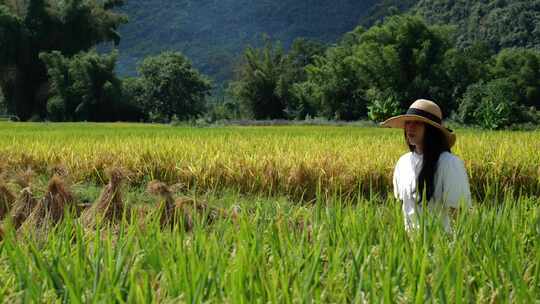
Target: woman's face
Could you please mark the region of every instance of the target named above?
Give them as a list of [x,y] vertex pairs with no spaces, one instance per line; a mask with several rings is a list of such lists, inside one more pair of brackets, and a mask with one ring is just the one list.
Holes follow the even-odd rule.
[[405,131],[407,139],[409,143],[410,144],[416,146],[422,145],[424,139],[425,129],[425,125],[423,122],[415,121],[406,121],[405,124]]

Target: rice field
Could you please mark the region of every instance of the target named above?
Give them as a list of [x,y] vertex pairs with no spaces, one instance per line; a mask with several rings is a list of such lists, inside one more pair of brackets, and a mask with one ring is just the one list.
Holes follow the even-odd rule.
[[404,230],[400,204],[390,196],[392,169],[399,156],[407,151],[400,131],[349,126],[229,127],[197,128],[131,124],[22,124],[0,123],[0,217],[4,217],[0,234],[0,302],[229,303],[296,303],[300,302],[411,303],[540,303],[540,132],[485,132],[474,130],[458,130],[458,142],[453,151],[465,161],[475,199],[473,208],[457,214],[452,233],[445,232],[435,217],[423,216],[420,230],[410,234]]
[[[393,168],[399,156],[407,151],[400,130],[372,128],[316,126],[272,127],[183,128],[160,125],[118,124],[20,124],[0,123],[0,166],[12,171],[24,171],[29,167],[39,175],[49,175],[58,167],[64,168],[75,182],[91,182],[104,185],[107,180],[105,172],[107,168],[120,167],[130,171],[129,181],[130,185],[142,185],[154,179],[169,183],[179,183],[190,189],[196,188],[202,191],[236,189],[241,193],[270,195],[285,194],[295,198],[314,198],[318,190],[327,193],[339,192],[343,196],[365,196],[372,192],[386,194],[390,186]],[[458,130],[458,141],[453,151],[465,161],[475,196],[479,199],[495,197],[504,192],[512,191],[517,194],[540,195],[540,132],[485,132],[470,130]]]

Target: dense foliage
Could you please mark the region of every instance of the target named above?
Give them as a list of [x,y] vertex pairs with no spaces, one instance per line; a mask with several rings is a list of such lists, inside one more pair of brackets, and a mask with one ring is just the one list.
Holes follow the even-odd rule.
[[487,73],[483,81],[470,86],[459,102],[458,119],[462,122],[468,124],[478,124],[486,128],[495,129],[508,126],[514,123],[531,121],[539,122],[534,109],[540,109],[540,52],[531,50],[519,49],[506,49],[492,59],[487,68]]
[[122,94],[121,80],[117,78],[114,72],[117,57],[116,53],[100,56],[96,52],[80,53],[69,59],[57,51],[49,53],[42,53],[40,57],[47,65],[50,82],[50,96],[47,103],[47,110],[48,118],[55,121],[135,121],[142,120],[144,116],[141,108],[135,105],[125,103]]
[[47,70],[44,63],[38,55],[42,52],[57,51],[66,56],[72,56],[81,51],[87,50],[99,43],[110,41],[119,42],[118,26],[127,21],[126,17],[113,11],[113,9],[123,4],[122,0],[89,1],[77,0],[58,1],[53,0],[0,0],[0,7],[0,77],[0,86],[6,99],[8,111],[17,115],[24,120],[33,117],[45,117],[47,112],[48,79]]
[[297,93],[297,89],[294,85],[307,79],[306,66],[314,62],[316,56],[321,55],[324,51],[324,46],[319,43],[303,39],[296,39],[287,55],[280,45],[275,46],[268,39],[265,47],[260,49],[248,48],[245,52],[238,73],[238,79],[231,84],[230,91],[255,119],[303,118],[307,115],[314,115],[316,111],[313,105],[306,101]]
[[360,24],[363,26],[370,27],[390,16],[406,12],[415,6],[420,0],[379,0],[371,7],[365,17],[361,20]]
[[540,47],[540,8],[538,0],[503,1],[499,0],[472,1],[434,0],[373,0],[353,1],[343,0],[331,2],[318,0],[314,1],[250,1],[246,0],[204,1],[185,0],[181,1],[146,1],[134,0],[128,2],[122,10],[130,16],[130,23],[120,29],[123,37],[119,62],[120,73],[134,74],[136,63],[147,55],[170,49],[180,50],[193,60],[195,66],[221,83],[231,78],[235,60],[243,51],[243,47],[247,44],[257,47],[264,45],[260,33],[268,33],[273,39],[282,41],[286,49],[299,36],[326,42],[333,42],[359,24],[369,27],[388,16],[403,12],[410,11],[426,18],[429,24],[448,24],[456,26],[459,48],[469,46],[479,41],[485,41],[496,51],[508,47]]
[[[205,111],[205,98],[209,94],[211,87],[210,82],[196,70],[192,68],[191,64],[187,58],[181,54],[176,52],[166,52],[157,56],[147,57],[141,64],[138,69],[141,78],[133,81],[140,83],[131,83],[131,87],[130,94],[140,101],[145,113],[149,115],[151,120],[156,121],[170,121],[174,118],[181,120],[185,120],[196,117]],[[141,95],[137,94],[136,90],[140,90]]]
[[[242,66],[243,72],[235,84],[242,84],[242,92],[232,90],[235,96],[251,103],[252,112],[268,113],[268,104],[274,105],[276,109],[284,110],[291,100],[302,101],[303,107],[311,110],[304,115],[320,116],[330,119],[353,120],[364,118],[380,121],[403,111],[416,99],[425,98],[435,100],[441,107],[446,118],[455,112],[454,118],[460,122],[495,129],[518,123],[539,121],[536,111],[540,105],[540,52],[530,49],[506,49],[495,55],[485,43],[477,43],[464,48],[457,48],[452,27],[430,26],[417,16],[397,15],[367,30],[360,27],[344,36],[340,43],[327,49],[324,54],[313,54],[311,62],[303,67],[305,77],[301,79],[288,78],[289,94],[279,94],[280,79],[295,69],[286,65],[280,54],[275,60],[254,60],[257,50],[249,49],[246,55],[247,60]],[[254,119],[287,117],[281,111],[281,115],[269,117],[254,114]],[[258,51],[270,55],[273,47],[268,45]],[[270,83],[273,87],[262,87]]]
[[451,24],[457,26],[457,45],[461,47],[468,46],[478,41],[484,41],[493,49],[498,51],[504,48],[515,47],[540,48],[540,0],[486,0],[482,1],[452,0],[420,0],[413,10],[432,24]]

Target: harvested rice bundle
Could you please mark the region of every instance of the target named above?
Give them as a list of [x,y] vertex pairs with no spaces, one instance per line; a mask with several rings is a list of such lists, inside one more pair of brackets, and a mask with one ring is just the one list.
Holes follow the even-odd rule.
[[[153,181],[149,183],[147,188],[148,192],[154,195],[161,196],[164,200],[163,202],[159,202],[157,207],[160,213],[160,225],[163,227],[173,224],[173,220],[175,217],[175,213],[176,205],[171,191],[169,187],[164,183],[157,181]],[[188,224],[186,221],[186,227]]]
[[71,186],[75,183],[73,179],[73,177],[68,169],[65,165],[61,163],[58,163],[54,165],[47,168],[50,176],[57,176],[61,178],[63,182],[66,187],[70,187]]
[[216,220],[221,217],[228,217],[227,211],[211,207],[205,202],[186,197],[182,197],[174,199],[170,188],[164,183],[157,181],[152,181],[148,186],[148,192],[162,197],[164,201],[159,203],[158,207],[161,213],[160,218],[160,223],[162,227],[170,226],[178,223],[179,217],[180,215],[183,219],[185,231],[192,231],[194,224],[194,216],[197,214],[204,217],[205,224],[211,225]]
[[12,220],[13,226],[17,230],[28,217],[34,208],[37,204],[37,200],[33,197],[32,190],[32,182],[35,176],[35,173],[30,166],[23,170],[17,170],[11,174],[10,174],[12,182],[20,187],[21,189],[10,211],[9,216]]
[[18,229],[28,217],[37,204],[37,200],[33,196],[31,189],[27,187],[21,190],[19,195],[10,213],[10,216],[12,220],[14,228]]
[[9,214],[10,210],[16,199],[15,195],[8,188],[3,179],[0,179],[0,220],[7,216]]
[[120,221],[125,211],[125,206],[122,199],[122,195],[121,186],[127,174],[120,168],[115,168],[108,171],[109,178],[109,182],[102,191],[98,200],[89,208],[83,211],[81,217],[82,222],[85,227],[94,227],[101,220],[111,223]]
[[16,172],[14,177],[13,180],[15,184],[19,185],[23,189],[31,186],[32,181],[35,175],[34,171],[29,167],[25,170]]
[[60,163],[58,163],[48,168],[49,172],[53,175],[56,175],[64,179],[65,179],[69,176],[69,172],[68,168],[64,165]]
[[48,189],[45,195],[38,203],[24,223],[22,225],[20,229],[27,232],[33,228],[48,228],[55,225],[62,220],[65,212],[74,209],[73,195],[64,182],[59,176],[56,175],[51,178],[48,185]]

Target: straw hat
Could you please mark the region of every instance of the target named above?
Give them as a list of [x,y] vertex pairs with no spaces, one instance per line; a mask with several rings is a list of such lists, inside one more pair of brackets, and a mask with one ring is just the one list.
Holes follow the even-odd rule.
[[431,100],[419,99],[414,102],[409,108],[406,114],[392,117],[380,124],[384,127],[397,128],[404,128],[406,121],[420,121],[429,124],[438,129],[439,129],[446,138],[450,147],[454,146],[456,139],[456,135],[452,133],[452,131],[442,125],[442,112],[439,106]]

